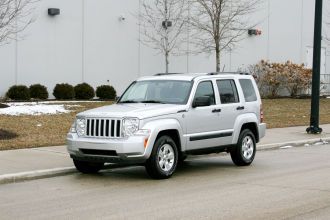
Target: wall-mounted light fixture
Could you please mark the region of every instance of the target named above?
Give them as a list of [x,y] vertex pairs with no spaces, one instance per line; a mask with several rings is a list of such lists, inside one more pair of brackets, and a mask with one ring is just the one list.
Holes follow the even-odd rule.
[[126,19],[127,18],[123,15],[120,15],[118,19],[120,20],[118,21],[125,21]]
[[255,35],[261,35],[262,33],[262,31],[258,29],[250,29],[249,28],[248,33],[250,36]]
[[172,21],[166,20],[162,22],[162,26],[164,29],[168,29],[167,28],[172,26]]
[[56,8],[48,8],[48,14],[49,16],[53,16],[60,15],[60,9]]

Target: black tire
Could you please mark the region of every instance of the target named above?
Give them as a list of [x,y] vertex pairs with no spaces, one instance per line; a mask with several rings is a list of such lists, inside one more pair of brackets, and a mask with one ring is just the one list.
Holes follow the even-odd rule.
[[[172,176],[175,171],[177,167],[178,161],[178,152],[176,144],[173,139],[169,136],[164,135],[158,138],[155,143],[150,157],[146,162],[145,166],[146,170],[150,177],[154,178],[155,179],[166,179]],[[167,159],[164,159],[164,157],[162,157],[164,151],[162,151],[166,146],[168,149],[168,145],[170,146],[173,151],[174,155]],[[166,170],[166,163],[162,168],[160,164],[162,160],[162,162],[167,161],[167,164],[170,164],[168,167],[172,167],[168,170]],[[174,158],[172,163],[169,163],[169,161],[172,161],[170,158]],[[170,148],[169,150],[166,152],[170,152]]]
[[88,174],[98,173],[104,166],[104,163],[100,163],[90,162],[83,161],[73,160],[75,166],[77,170],[83,173]]
[[187,159],[187,155],[181,154],[179,154],[178,161],[179,164],[185,163],[183,162]]
[[[253,161],[256,153],[256,141],[255,136],[251,130],[247,129],[246,129],[241,132],[239,136],[238,141],[235,147],[230,153],[233,163],[238,166],[246,166],[250,165]],[[247,139],[251,141],[248,148],[244,148],[244,142],[247,142]],[[250,151],[253,150],[253,152]]]

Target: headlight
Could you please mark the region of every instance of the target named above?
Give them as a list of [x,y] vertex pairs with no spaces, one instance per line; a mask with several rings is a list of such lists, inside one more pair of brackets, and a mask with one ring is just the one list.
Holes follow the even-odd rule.
[[75,123],[76,125],[76,131],[78,135],[78,136],[82,136],[85,135],[85,130],[86,126],[85,123],[85,119],[77,118]]
[[139,129],[139,119],[137,118],[125,118],[123,121],[123,135],[126,136],[131,136],[135,134]]

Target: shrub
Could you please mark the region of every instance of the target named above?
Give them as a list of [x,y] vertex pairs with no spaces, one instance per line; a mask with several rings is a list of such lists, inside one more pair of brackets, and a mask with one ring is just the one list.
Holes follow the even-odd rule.
[[97,86],[96,92],[96,96],[100,98],[101,99],[109,99],[114,100],[116,97],[116,91],[113,86],[107,85],[102,85],[98,87]]
[[23,85],[15,85],[11,87],[10,87],[6,94],[7,97],[13,100],[30,100],[30,93],[29,88]]
[[31,98],[38,99],[48,99],[48,97],[49,95],[46,87],[42,85],[38,84],[33,84],[35,85],[31,85],[29,89],[30,90],[30,94]]
[[56,99],[73,99],[75,96],[74,89],[72,85],[68,84],[56,84],[55,89],[54,87],[53,95],[54,95]]
[[90,85],[86,83],[81,83],[83,84],[79,84],[74,87],[75,94],[75,98],[78,99],[88,100],[94,98],[95,94],[94,88],[90,86]]
[[289,95],[293,97],[303,94],[310,86],[312,73],[311,69],[305,68],[303,64],[299,65],[295,64],[288,60],[286,63],[273,63],[266,61],[262,61],[255,65],[250,66],[249,70],[251,74],[255,76],[260,92],[263,97],[269,97],[274,98],[279,96],[279,91],[288,91]]
[[295,64],[292,63],[288,61],[286,64],[286,66],[283,71],[285,75],[286,79],[286,83],[284,83],[284,85],[291,97],[295,97],[295,96],[299,95],[305,91],[310,87],[312,78],[312,70],[310,69],[305,68],[304,64],[299,65]]

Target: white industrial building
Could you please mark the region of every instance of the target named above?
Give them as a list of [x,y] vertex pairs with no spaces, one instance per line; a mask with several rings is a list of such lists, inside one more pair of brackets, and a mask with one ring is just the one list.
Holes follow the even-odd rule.
[[[3,96],[9,87],[15,84],[23,84],[28,86],[35,83],[40,83],[46,85],[51,95],[55,83],[69,83],[74,85],[83,82],[87,82],[95,87],[102,84],[112,84],[120,94],[130,82],[140,76],[163,72],[165,64],[161,55],[156,55],[156,51],[145,46],[139,42],[139,23],[134,15],[139,12],[141,1],[135,0],[41,0],[35,4],[34,16],[35,20],[21,35],[25,38],[0,47],[0,96]],[[225,71],[235,71],[240,68],[256,63],[262,59],[279,62],[290,60],[297,63],[305,63],[311,67],[312,55],[314,15],[314,0],[265,0],[260,9],[254,16],[255,21],[260,21],[257,27],[263,33],[259,36],[247,36],[233,51],[222,54],[222,63]],[[213,55],[203,54],[196,55],[188,54],[184,56],[170,58],[170,72],[215,72],[215,59]],[[324,22],[322,58],[322,74],[330,74],[329,53],[326,38],[327,22],[328,18],[327,9],[328,2],[324,0]],[[48,16],[48,8],[60,8],[60,14],[55,16]]]

